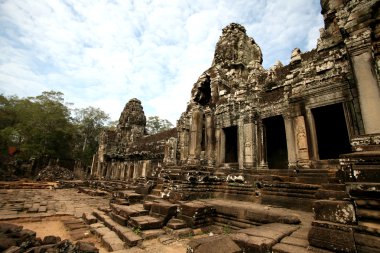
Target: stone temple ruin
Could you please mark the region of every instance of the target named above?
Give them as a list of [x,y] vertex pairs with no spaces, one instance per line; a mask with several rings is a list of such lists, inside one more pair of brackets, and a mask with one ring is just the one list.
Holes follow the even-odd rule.
[[[159,196],[172,202],[208,198],[217,198],[246,201],[313,212],[315,217],[308,235],[309,245],[334,251],[351,252],[380,252],[380,201],[379,197],[380,177],[380,1],[327,1],[321,0],[324,25],[316,49],[303,53],[298,49],[292,50],[290,63],[285,66],[279,62],[267,70],[262,67],[262,53],[258,44],[248,36],[243,26],[233,23],[224,28],[216,47],[212,66],[202,73],[193,86],[189,103],[172,130],[151,136],[144,134],[145,117],[140,102],[136,98],[129,101],[121,115],[117,131],[105,132],[92,167],[92,178],[133,182],[139,181],[137,192]],[[233,212],[217,220],[221,222],[233,217]],[[234,239],[242,244],[243,239]],[[150,181],[149,190],[145,184]],[[241,219],[233,224],[243,223]]]
[[[122,112],[116,130],[107,130],[101,134],[99,148],[94,157],[90,180],[83,182],[61,182],[65,187],[80,186],[80,191],[92,195],[113,194],[110,205],[83,216],[110,249],[115,250],[115,244],[109,243],[102,231],[109,228],[129,247],[139,246],[142,241],[165,234],[176,237],[192,237],[199,227],[207,236],[191,239],[187,245],[188,252],[380,252],[380,6],[379,0],[321,0],[322,10],[325,25],[321,32],[317,47],[309,52],[302,53],[299,48],[292,51],[290,63],[285,66],[279,62],[267,70],[262,67],[262,53],[258,44],[248,36],[243,26],[233,23],[225,27],[217,44],[211,67],[203,72],[193,86],[189,103],[179,119],[175,128],[153,135],[147,135],[145,127],[146,120],[141,102],[137,99],[130,99]],[[210,225],[220,228],[220,235],[210,236],[216,230],[210,230]],[[96,220],[103,222],[104,226],[96,225]]]

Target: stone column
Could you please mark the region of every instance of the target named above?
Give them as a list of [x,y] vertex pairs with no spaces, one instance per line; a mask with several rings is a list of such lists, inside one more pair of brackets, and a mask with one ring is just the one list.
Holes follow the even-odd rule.
[[187,160],[189,153],[189,133],[188,129],[182,129],[184,130],[180,133],[181,143],[181,151],[180,158],[181,162],[183,162]]
[[256,162],[254,148],[256,144],[255,145],[255,140],[254,136],[255,132],[255,124],[253,123],[246,123],[248,124],[244,124],[244,141],[245,139],[244,146],[244,166],[246,167],[250,167],[252,168],[255,164]]
[[199,163],[199,159],[201,154],[202,130],[203,130],[203,113],[200,107],[198,106],[193,109],[192,113],[192,117],[190,131],[190,138],[189,157],[189,161],[191,164],[195,164]]
[[284,119],[285,128],[286,136],[287,147],[288,157],[288,168],[292,168],[296,166],[297,164],[297,159],[296,150],[297,150],[295,142],[295,128],[293,122],[293,118],[289,117],[290,116],[285,116]]
[[258,124],[258,149],[259,153],[258,158],[258,166],[262,168],[268,168],[266,160],[266,153],[265,134],[265,130],[262,122],[261,120]]
[[245,139],[244,130],[243,119],[239,119],[238,122],[238,136],[237,140],[238,142],[237,144],[238,148],[237,153],[238,151],[238,159],[239,169],[241,169],[241,171],[244,167],[244,150],[245,152],[244,144],[245,146],[244,139]]
[[216,167],[219,167],[222,162],[221,157],[221,130],[220,128],[216,128],[215,133],[215,137],[216,157],[215,156],[216,163]]
[[364,127],[365,134],[371,134],[380,133],[380,87],[377,78],[375,69],[371,43],[371,31],[369,28],[362,33],[353,35],[345,41],[351,57],[351,61],[355,76],[359,95],[359,100]]
[[[307,152],[311,154],[311,159],[315,160],[319,160],[318,145],[316,130],[315,125],[314,118],[310,109],[307,109],[306,112],[307,119],[310,132],[310,145],[307,144],[307,141],[306,143],[307,149],[311,149],[311,153]],[[298,131],[296,130],[297,146],[297,150],[299,146],[302,147],[302,145],[306,145],[302,142],[303,130],[306,134],[305,120],[301,118],[303,118],[301,115],[299,119],[298,120],[300,128]],[[303,157],[302,153],[306,155],[305,152],[299,152],[299,150],[297,154],[299,162],[300,160],[301,162]],[[297,120],[296,121],[296,127],[297,129]],[[305,127],[305,130],[301,129]],[[300,143],[298,142],[301,141]]]
[[214,122],[212,112],[209,108],[205,112],[205,118],[206,138],[206,159],[208,160],[208,164],[212,166],[215,162],[215,147]]

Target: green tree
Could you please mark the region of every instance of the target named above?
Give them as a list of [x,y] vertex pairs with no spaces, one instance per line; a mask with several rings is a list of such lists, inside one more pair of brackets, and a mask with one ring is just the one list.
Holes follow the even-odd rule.
[[146,127],[148,134],[155,134],[169,129],[173,127],[173,124],[169,121],[166,119],[161,119],[157,116],[149,116],[146,123]]
[[83,109],[76,109],[74,112],[75,116],[74,121],[77,128],[77,138],[75,150],[75,158],[82,160],[85,164],[90,165],[91,163],[93,154],[96,152],[98,145],[98,137],[101,131],[105,126],[109,119],[109,115],[100,109],[91,106]]
[[70,109],[64,104],[63,93],[54,91],[43,92],[40,96],[19,99],[18,97],[11,97],[7,98],[3,96],[0,97],[0,110],[1,116],[0,124],[2,128],[0,134],[2,149],[5,149],[10,146],[15,146],[20,152],[21,159],[28,159],[33,156],[39,156],[46,155],[61,158],[71,158],[71,147],[74,129],[70,117]]

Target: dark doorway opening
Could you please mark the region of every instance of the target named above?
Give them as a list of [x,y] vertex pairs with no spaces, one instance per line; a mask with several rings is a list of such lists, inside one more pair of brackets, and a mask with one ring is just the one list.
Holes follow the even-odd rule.
[[340,102],[339,104],[335,104],[312,109],[312,113],[314,118],[318,145],[319,159],[338,159],[340,154],[349,153],[351,152],[351,148],[344,113],[343,106]]
[[230,127],[222,129],[224,130],[225,138],[225,163],[237,163],[238,161],[238,131],[237,126],[232,126]]
[[275,116],[268,118],[264,119],[263,122],[265,129],[266,141],[267,161],[269,169],[288,169],[288,157],[286,137],[284,120],[282,116]]

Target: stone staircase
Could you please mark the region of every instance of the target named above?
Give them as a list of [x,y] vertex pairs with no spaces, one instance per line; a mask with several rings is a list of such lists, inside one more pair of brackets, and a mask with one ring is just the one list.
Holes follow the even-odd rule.
[[315,220],[312,225],[309,235],[309,241],[311,245],[322,248],[336,251],[349,252],[380,252],[380,152],[377,151],[349,153],[341,156],[341,168],[336,175],[340,183],[323,184],[316,196],[322,200],[315,201],[314,206]]

